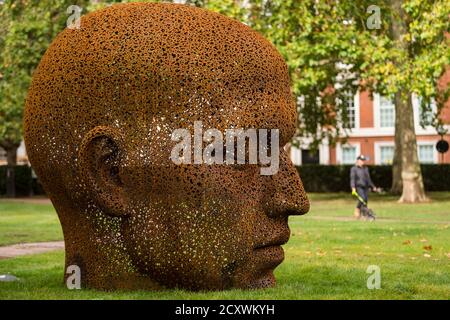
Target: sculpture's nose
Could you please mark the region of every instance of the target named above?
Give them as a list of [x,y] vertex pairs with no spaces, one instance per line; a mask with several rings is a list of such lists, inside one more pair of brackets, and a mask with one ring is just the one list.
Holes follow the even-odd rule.
[[280,150],[279,172],[271,176],[267,176],[265,187],[266,187],[265,201],[264,201],[266,213],[271,217],[275,217],[293,215],[301,215],[307,213],[309,210],[310,205],[301,180],[295,167],[290,160],[286,151]]

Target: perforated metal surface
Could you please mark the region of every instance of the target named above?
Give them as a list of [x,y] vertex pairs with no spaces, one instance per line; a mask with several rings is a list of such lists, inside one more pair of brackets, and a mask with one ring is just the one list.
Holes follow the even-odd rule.
[[170,151],[174,145],[170,134],[177,128],[193,129],[193,121],[202,121],[204,128],[263,128],[280,130],[280,146],[286,144],[295,132],[296,111],[290,89],[287,67],[277,50],[259,34],[242,24],[221,15],[193,7],[173,4],[124,4],[115,5],[82,17],[80,29],[65,29],[50,45],[34,75],[26,103],[25,118],[25,140],[30,161],[55,207],[60,219],[66,244],[66,265],[80,266],[83,286],[103,289],[179,287],[190,289],[258,288],[275,285],[273,270],[285,258],[280,245],[289,239],[288,215],[308,212],[309,204],[297,172],[282,149],[280,156],[280,167],[277,175],[262,176],[257,165],[176,165],[170,159]]

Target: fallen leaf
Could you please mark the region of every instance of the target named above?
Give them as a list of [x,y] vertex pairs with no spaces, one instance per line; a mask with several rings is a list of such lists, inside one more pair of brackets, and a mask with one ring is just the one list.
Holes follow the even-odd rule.
[[321,250],[320,250],[316,252],[316,255],[319,256],[325,256],[326,254],[327,253]]
[[407,240],[403,242],[403,245],[408,245],[412,243],[412,241],[411,240]]
[[428,246],[423,246],[423,249],[429,251],[433,250],[432,249],[432,246],[430,245]]

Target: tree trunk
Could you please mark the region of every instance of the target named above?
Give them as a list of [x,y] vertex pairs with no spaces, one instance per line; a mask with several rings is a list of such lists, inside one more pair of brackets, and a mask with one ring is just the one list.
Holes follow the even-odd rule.
[[411,97],[410,93],[403,94],[399,91],[395,96],[396,109],[401,112],[401,116],[399,119],[399,131],[395,133],[399,136],[401,147],[401,176],[403,185],[401,199],[400,197],[399,202],[405,202],[410,203],[427,201],[428,200],[425,194],[421,170],[417,152],[417,144],[414,123],[414,117]]
[[5,149],[6,153],[7,161],[7,165],[11,166],[15,166],[17,163],[17,151],[18,147],[17,145],[13,145],[9,148]]
[[[401,138],[400,134],[395,134],[395,143],[394,156],[392,166],[392,178],[391,193],[398,195],[401,195],[403,188],[402,178],[401,174],[402,170],[402,147]],[[402,97],[397,97],[398,93],[395,98],[395,132],[401,132],[400,122],[402,117],[402,113],[397,102]]]
[[[400,185],[399,176],[401,176],[402,194],[398,202],[419,202],[427,200],[425,194],[421,170],[417,152],[417,144],[414,123],[414,116],[410,92],[400,89],[395,95],[395,107],[396,111],[395,132],[395,142],[396,144],[393,167],[393,180],[392,191],[399,191]],[[403,53],[406,58],[410,58],[412,53],[408,44],[404,37],[408,34],[407,25],[407,16],[402,6],[403,0],[390,0],[390,5],[392,13],[390,21],[390,32],[396,48]],[[404,61],[394,61],[400,69]]]
[[6,180],[6,196],[12,198],[16,196],[15,179],[15,172],[14,168],[17,163],[17,150],[19,146],[20,145],[14,144],[8,144],[7,146],[3,146],[6,152],[7,159]]

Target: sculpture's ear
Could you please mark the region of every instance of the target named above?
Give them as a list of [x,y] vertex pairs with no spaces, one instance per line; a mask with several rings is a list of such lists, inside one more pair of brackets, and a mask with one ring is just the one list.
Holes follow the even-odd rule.
[[129,210],[128,206],[129,198],[124,189],[124,185],[121,177],[126,151],[123,138],[120,132],[116,129],[105,126],[98,126],[90,130],[84,137],[79,152],[80,169],[82,177],[89,191],[97,202],[107,214],[114,216],[124,216],[128,214]]

